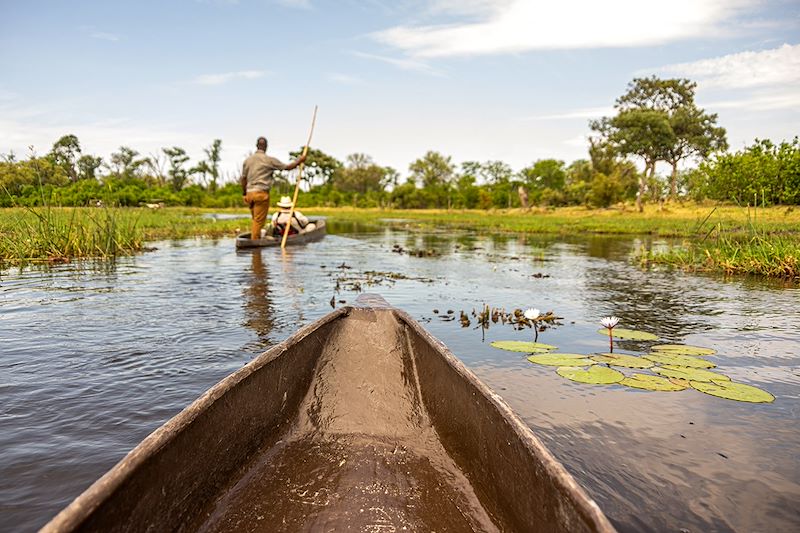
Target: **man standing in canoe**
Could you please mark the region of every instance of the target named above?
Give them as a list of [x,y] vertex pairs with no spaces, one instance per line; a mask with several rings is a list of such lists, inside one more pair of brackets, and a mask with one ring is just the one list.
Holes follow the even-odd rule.
[[243,200],[250,208],[252,216],[251,239],[259,239],[261,230],[264,226],[269,210],[270,189],[274,181],[273,174],[275,170],[292,170],[305,161],[306,157],[302,155],[291,163],[285,164],[273,157],[266,155],[267,143],[266,137],[258,137],[256,146],[258,150],[244,161],[240,182],[243,193]]

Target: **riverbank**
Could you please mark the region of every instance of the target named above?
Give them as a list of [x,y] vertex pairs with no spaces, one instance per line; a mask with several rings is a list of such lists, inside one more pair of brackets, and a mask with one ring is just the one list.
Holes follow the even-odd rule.
[[[413,225],[422,229],[442,226],[488,233],[587,234],[647,235],[685,239],[683,247],[657,252],[643,252],[639,259],[644,264],[665,264],[688,270],[714,271],[735,274],[747,273],[800,280],[800,210],[790,207],[750,208],[688,204],[670,204],[664,207],[648,206],[642,214],[631,208],[591,209],[580,207],[522,210],[397,210],[342,208],[304,208],[308,216],[325,216],[340,222]],[[160,209],[130,208],[77,208],[3,209],[0,219],[0,260],[6,265],[19,265],[34,262],[61,262],[75,258],[106,257],[135,253],[144,249],[148,240],[232,236],[249,226],[246,218],[230,218],[236,215],[248,216],[247,209],[217,210],[181,207]]]

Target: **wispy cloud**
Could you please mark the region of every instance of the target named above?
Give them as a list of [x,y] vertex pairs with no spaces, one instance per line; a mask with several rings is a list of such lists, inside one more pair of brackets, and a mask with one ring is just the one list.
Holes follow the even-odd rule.
[[246,70],[242,71],[212,74],[206,74],[195,77],[193,83],[200,85],[220,85],[239,79],[255,79],[263,77],[266,73],[266,72],[258,70]]
[[687,63],[672,64],[655,69],[658,73],[676,76],[683,76],[695,80],[705,88],[723,87],[727,89],[782,85],[792,85],[796,90],[800,90],[800,44],[796,45],[785,44],[778,48],[760,51],[748,51]]
[[686,63],[673,64],[651,69],[639,71],[638,75],[656,74],[669,76],[686,77],[698,82],[698,96],[702,95],[705,106],[711,109],[736,109],[754,111],[768,111],[784,109],[800,110],[800,45],[784,44],[777,48],[758,51],[748,51]]
[[475,20],[450,24],[421,26],[397,26],[372,34],[376,40],[402,50],[415,57],[439,57],[522,52],[532,50],[572,49],[610,47],[628,47],[658,45],[696,37],[712,37],[727,32],[726,24],[760,0],[673,0],[667,10],[660,0],[608,0],[601,2],[588,2],[581,0],[560,0],[556,2],[534,2],[529,0],[469,1],[441,0],[436,4],[439,10]]
[[116,34],[107,32],[92,32],[89,36],[95,39],[110,41],[115,42],[120,41],[120,36]]
[[606,107],[581,108],[556,114],[527,117],[522,120],[551,120],[574,119],[581,119],[600,118],[598,117],[613,115],[615,112],[614,108],[610,106],[604,106]]
[[442,73],[425,62],[412,59],[390,57],[355,51],[353,55],[366,59],[374,60],[392,65],[401,69],[422,72],[441,77]]
[[359,85],[365,82],[360,78],[346,74],[340,73],[331,73],[327,76],[329,80],[334,82],[346,85]]

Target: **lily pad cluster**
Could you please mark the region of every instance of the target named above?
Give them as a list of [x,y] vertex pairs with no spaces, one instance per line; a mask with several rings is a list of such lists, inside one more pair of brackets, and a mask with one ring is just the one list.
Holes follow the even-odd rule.
[[[536,364],[555,367],[558,375],[576,382],[591,384],[615,384],[643,390],[673,392],[692,388],[703,393],[740,402],[771,403],[775,399],[772,394],[754,386],[734,382],[727,376],[711,369],[717,366],[703,357],[715,354],[715,350],[696,346],[673,344],[658,344],[650,347],[650,352],[642,355],[611,353],[581,354],[556,352],[557,347],[540,343],[516,341],[496,341],[491,343],[494,348],[530,354],[527,359]],[[617,338],[635,340],[658,340],[657,336],[650,333],[632,330],[614,329],[612,334]],[[619,369],[637,370],[628,375]],[[608,336],[608,330],[602,328],[599,332]]]

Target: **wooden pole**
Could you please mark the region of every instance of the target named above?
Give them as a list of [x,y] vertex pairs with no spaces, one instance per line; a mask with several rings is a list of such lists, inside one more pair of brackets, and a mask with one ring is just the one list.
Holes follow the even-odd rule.
[[[289,218],[286,224],[282,238],[281,245],[281,249],[285,249],[286,244],[294,212],[298,197],[299,189],[302,177],[304,163],[301,162],[298,171],[296,185],[294,192],[292,203],[289,214]],[[301,154],[306,157],[313,134],[317,112],[318,107],[315,104],[310,131],[307,142]]]

